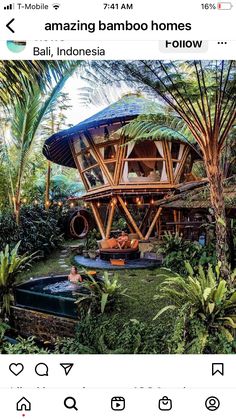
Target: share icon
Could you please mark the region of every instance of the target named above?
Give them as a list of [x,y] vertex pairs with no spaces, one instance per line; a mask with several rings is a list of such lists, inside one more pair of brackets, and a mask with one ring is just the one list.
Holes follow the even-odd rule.
[[62,363],[60,364],[61,366],[64,370],[66,376],[69,374],[74,365],[73,363]]

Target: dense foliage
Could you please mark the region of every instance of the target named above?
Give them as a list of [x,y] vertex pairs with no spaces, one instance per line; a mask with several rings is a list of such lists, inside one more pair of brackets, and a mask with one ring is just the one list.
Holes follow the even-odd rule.
[[167,325],[161,324],[159,328],[154,324],[147,324],[134,319],[128,320],[125,322],[121,321],[118,315],[112,318],[102,315],[94,317],[87,316],[79,324],[75,338],[58,340],[56,347],[56,353],[81,354],[87,353],[90,354],[133,354],[168,353],[167,341],[166,338],[169,332]]
[[207,266],[209,263],[216,264],[216,256],[214,243],[212,243],[207,246],[202,246],[199,242],[186,240],[180,234],[176,233],[174,235],[166,231],[163,236],[161,245],[158,251],[164,255],[163,265],[171,270],[180,274],[187,274],[186,266],[184,261],[190,261],[193,268],[200,266],[198,265]]
[[8,243],[12,248],[18,242],[20,241],[19,253],[23,254],[26,252],[33,253],[37,251],[39,256],[43,257],[49,255],[52,250],[59,247],[62,243],[62,233],[59,227],[60,215],[61,212],[59,208],[54,209],[50,209],[47,211],[41,207],[34,207],[26,206],[22,208],[20,221],[20,225],[18,226],[13,215],[8,212],[0,213],[0,250],[4,248]]
[[217,349],[210,346],[213,342],[217,343],[217,348],[222,345],[222,352],[227,347],[227,352],[236,350],[235,341],[236,317],[236,288],[235,284],[236,272],[232,273],[228,283],[220,276],[220,262],[214,269],[210,266],[205,271],[200,264],[197,274],[192,268],[190,264],[186,263],[186,268],[188,272],[188,276],[183,276],[174,274],[170,271],[166,270],[166,278],[157,290],[158,292],[155,298],[159,302],[164,299],[170,302],[164,305],[154,318],[154,320],[159,320],[162,315],[168,311],[172,311],[176,312],[173,336],[170,341],[170,348],[172,353],[198,353],[213,352]]

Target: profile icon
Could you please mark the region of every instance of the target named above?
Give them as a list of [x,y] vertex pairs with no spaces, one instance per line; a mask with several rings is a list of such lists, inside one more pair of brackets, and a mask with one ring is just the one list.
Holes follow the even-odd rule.
[[23,51],[26,47],[26,41],[16,41],[8,40],[6,43],[9,50],[14,53],[19,53]]
[[205,402],[205,406],[209,411],[213,411],[217,410],[220,406],[220,402],[218,398],[213,396],[209,397],[208,397]]

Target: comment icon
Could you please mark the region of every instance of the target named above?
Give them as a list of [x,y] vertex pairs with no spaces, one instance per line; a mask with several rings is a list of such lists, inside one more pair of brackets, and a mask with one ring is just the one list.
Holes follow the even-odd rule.
[[44,363],[38,363],[35,367],[35,373],[39,376],[48,376],[49,374],[49,370],[48,366]]

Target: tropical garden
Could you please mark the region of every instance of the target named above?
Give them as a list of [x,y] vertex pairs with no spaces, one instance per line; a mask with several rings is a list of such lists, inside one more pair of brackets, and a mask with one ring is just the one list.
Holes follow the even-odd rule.
[[[0,61],[0,318],[0,352],[5,353],[230,353],[236,352],[236,220],[227,216],[227,198],[224,193],[225,184],[236,185],[236,126],[236,70],[234,61],[131,61],[103,61],[99,62],[61,61]],[[80,108],[104,107],[125,92],[134,92],[158,103],[159,111],[151,115],[141,115],[120,129],[120,133],[129,141],[136,142],[164,138],[169,141],[185,139],[196,147],[203,160],[194,167],[196,175],[207,178],[207,182],[200,194],[200,200],[209,200],[209,222],[205,227],[209,238],[204,245],[198,242],[186,240],[179,232],[165,232],[152,249],[163,257],[161,268],[116,272],[102,272],[103,280],[98,283],[89,273],[87,285],[90,292],[88,296],[78,295],[79,320],[75,334],[72,338],[61,337],[50,343],[37,341],[37,336],[28,339],[11,328],[11,307],[14,303],[13,292],[14,286],[33,277],[68,272],[59,263],[61,249],[74,245],[65,230],[65,219],[75,204],[69,198],[77,196],[79,205],[84,206],[79,198],[84,189],[77,171],[50,163],[42,154],[43,142],[54,133],[71,126],[69,115],[74,105],[71,92],[66,90],[67,82],[75,78],[83,87],[78,90],[76,106],[78,123],[80,119]],[[99,237],[98,231],[91,231],[86,240],[77,244],[91,249]],[[68,253],[66,262],[69,266],[74,264],[73,253]],[[231,207],[236,208],[231,196]],[[115,222],[120,226],[121,220]]]

